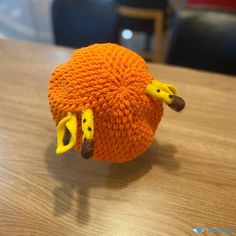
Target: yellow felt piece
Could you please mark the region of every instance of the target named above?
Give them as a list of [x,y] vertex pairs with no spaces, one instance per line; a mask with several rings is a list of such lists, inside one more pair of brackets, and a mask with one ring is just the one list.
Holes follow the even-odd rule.
[[170,96],[171,95],[173,96],[172,92],[165,92],[168,91],[165,87],[165,91],[163,90],[159,87],[158,88],[155,86],[151,84],[148,84],[147,88],[146,86],[146,90],[145,92],[149,95],[150,95],[156,98],[161,100],[167,104],[171,104],[173,102],[173,98],[172,99]]
[[156,80],[152,80],[151,84],[157,88],[155,89],[159,89],[163,91],[176,96],[177,92],[175,87],[173,85],[169,84],[165,84],[161,82]]
[[170,84],[166,84],[166,85],[168,88],[173,94],[173,95],[177,96],[177,92],[176,88],[172,85]]
[[83,142],[87,139],[93,139],[94,135],[94,118],[93,111],[91,109],[87,109],[83,111],[82,114],[81,122],[83,135],[82,136],[82,142]]
[[[61,154],[66,152],[72,148],[75,144],[76,142],[77,124],[77,117],[75,113],[68,112],[66,117],[63,118],[59,123],[57,127],[57,143],[58,145],[56,151],[57,154]],[[68,129],[71,135],[69,142],[67,145],[64,145],[63,140],[65,134],[66,128]]]

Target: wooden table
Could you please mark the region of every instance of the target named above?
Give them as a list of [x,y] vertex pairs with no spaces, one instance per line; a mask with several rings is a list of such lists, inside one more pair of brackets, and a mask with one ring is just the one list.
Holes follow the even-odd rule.
[[[176,236],[195,235],[191,227],[236,229],[236,78],[232,77],[161,65],[150,65],[150,70],[156,78],[175,84],[187,104],[185,111],[179,114],[165,106],[165,116],[162,121],[158,133],[152,145],[140,158],[125,164],[117,164],[81,159],[77,153],[73,151],[58,157],[55,153],[55,126],[50,115],[47,97],[48,77],[55,66],[68,59],[72,50],[59,47],[40,45],[14,41],[0,41],[0,89],[0,223],[0,235],[47,235],[51,236],[78,235],[135,235],[170,235]],[[209,233],[209,235],[231,235],[229,234],[219,234]]]

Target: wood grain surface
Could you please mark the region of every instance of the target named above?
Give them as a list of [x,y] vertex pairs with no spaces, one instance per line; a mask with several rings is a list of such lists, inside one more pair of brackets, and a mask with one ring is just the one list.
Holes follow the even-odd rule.
[[[175,84],[181,96],[185,98],[187,105],[185,110],[179,114],[166,107],[164,116],[151,147],[139,159],[123,164],[117,164],[99,161],[83,160],[78,153],[72,151],[62,156],[55,156],[56,140],[55,126],[50,116],[47,95],[48,80],[51,72],[56,65],[68,59],[71,53],[71,49],[12,41],[0,40],[0,47],[0,154],[0,236],[31,235],[67,236],[74,235],[130,235],[134,236],[145,235],[176,236],[195,235],[191,227],[236,229],[236,78],[227,76],[168,66],[151,64],[149,69],[155,77],[161,81]],[[233,235],[229,233],[204,233],[201,235]]]

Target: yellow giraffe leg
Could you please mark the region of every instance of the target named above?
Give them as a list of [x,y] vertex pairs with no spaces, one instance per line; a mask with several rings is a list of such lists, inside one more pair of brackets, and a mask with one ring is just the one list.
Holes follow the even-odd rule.
[[177,94],[176,88],[172,85],[170,84],[165,84],[160,82],[156,80],[152,80],[151,84],[157,88],[158,88],[168,93],[172,94],[176,96]]
[[82,128],[82,142],[81,153],[82,157],[86,159],[91,157],[93,156],[94,146],[94,139],[93,141],[94,135],[94,119],[93,112],[91,109],[87,109],[82,112],[81,124]]
[[177,92],[175,87],[174,86],[169,84],[165,84],[155,80],[154,80],[150,83],[152,84],[148,84],[145,91],[147,94],[152,96],[164,102],[175,111],[180,111],[184,109],[185,105],[185,104],[184,100],[180,97],[176,96]]

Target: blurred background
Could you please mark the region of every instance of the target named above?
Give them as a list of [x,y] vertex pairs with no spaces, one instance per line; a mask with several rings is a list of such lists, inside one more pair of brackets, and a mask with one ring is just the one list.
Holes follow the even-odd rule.
[[170,64],[204,70],[236,75],[236,0],[0,0],[0,38],[9,38],[77,48],[94,43],[103,42],[114,42],[129,48],[140,54],[148,61]]

